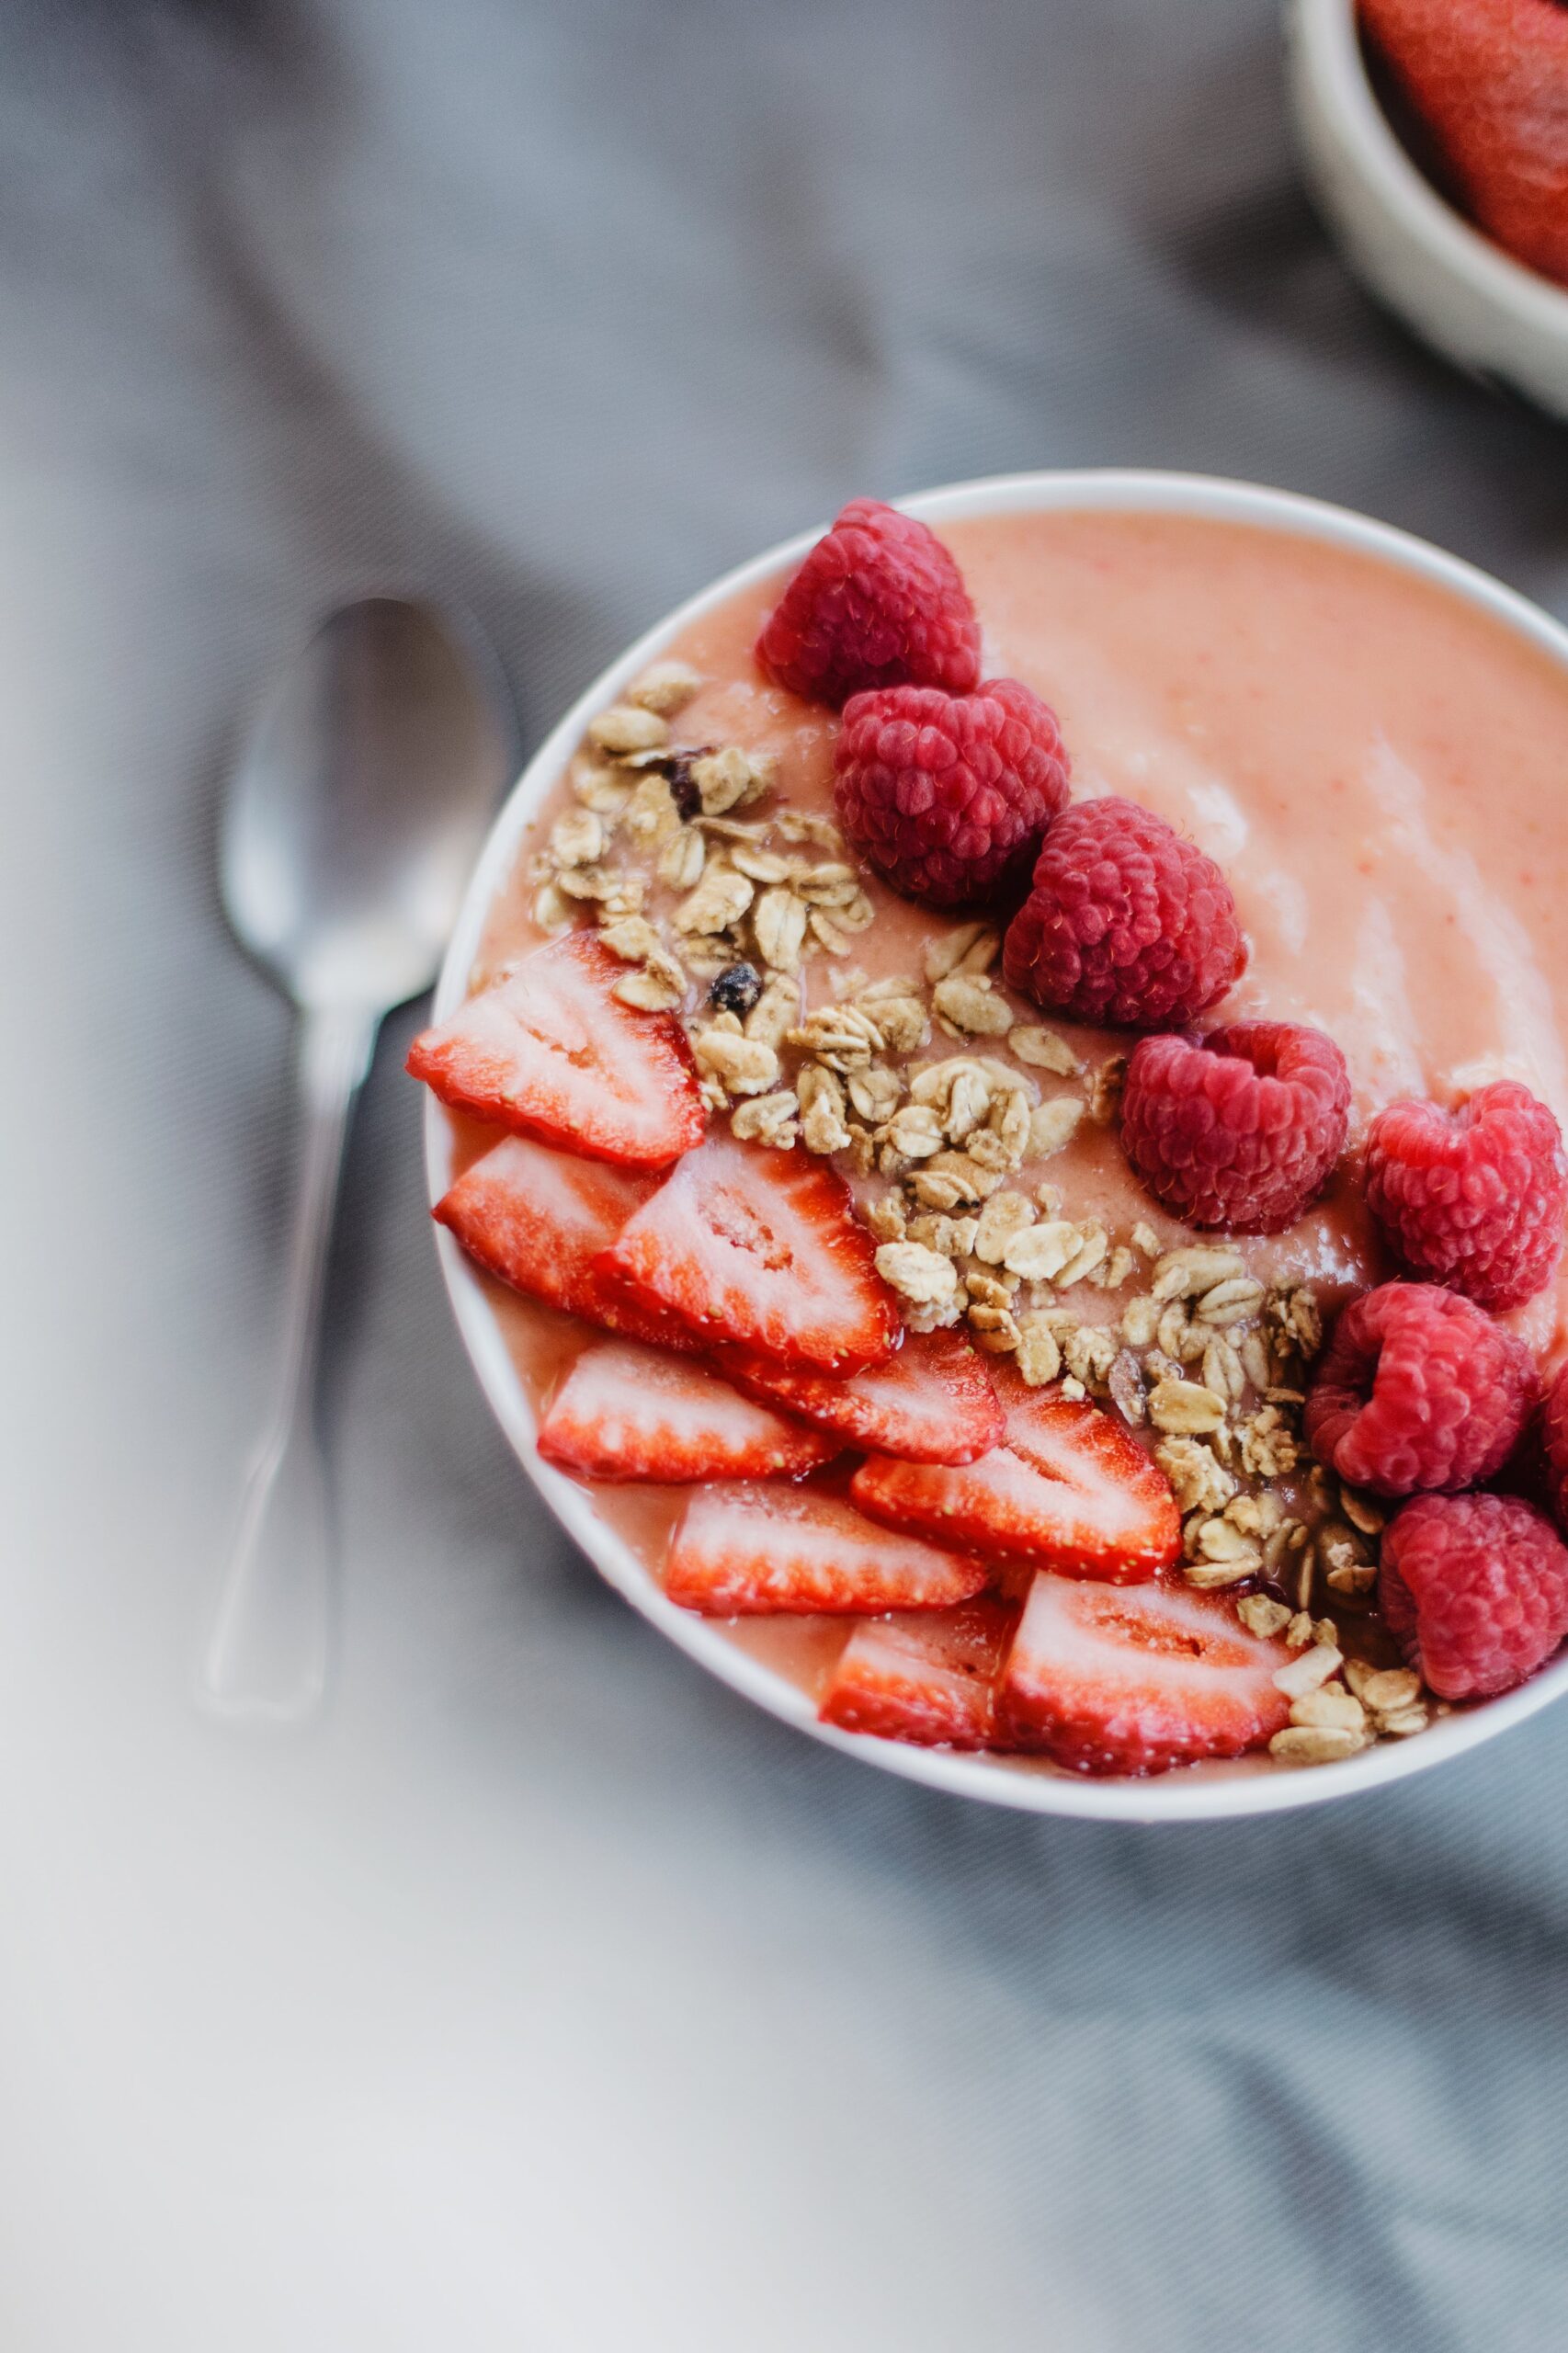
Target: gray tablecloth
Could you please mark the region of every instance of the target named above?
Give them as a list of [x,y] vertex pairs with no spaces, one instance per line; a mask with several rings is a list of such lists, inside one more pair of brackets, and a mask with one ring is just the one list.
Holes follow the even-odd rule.
[[530,741],[627,636],[733,560],[867,492],[1032,465],[1124,461],[1229,472],[1344,499],[1437,538],[1568,611],[1568,487],[1561,439],[1445,372],[1373,313],[1313,223],[1290,159],[1269,0],[11,0],[0,24],[0,534],[8,1254],[0,1705],[0,2335],[10,2353],[785,2353],[1003,2344],[1068,2353],[1532,2353],[1563,2338],[1568,1710],[1387,1798],[1257,1825],[1147,1832],[1027,1821],[927,1795],[790,1735],[690,1667],[609,1595],[544,1518],[480,1403],[444,1306],[422,1207],[415,1105],[392,1024],[353,1142],[324,1398],[347,1556],[343,1677],[324,1727],[297,1741],[237,1741],[194,1714],[188,1672],[268,1361],[290,1144],[283,1011],[227,944],[210,879],[214,789],[239,713],[324,602],[387,577],[418,579],[477,609],[506,655]]

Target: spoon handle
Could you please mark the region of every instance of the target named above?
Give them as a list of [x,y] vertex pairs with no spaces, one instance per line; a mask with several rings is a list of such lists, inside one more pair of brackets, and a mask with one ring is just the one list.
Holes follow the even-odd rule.
[[297,1067],[301,1133],[301,1161],[289,1254],[277,1384],[271,1414],[250,1466],[201,1675],[202,1697],[225,1716],[283,1722],[303,1719],[318,1708],[324,1689],[333,1620],[334,1561],[324,1466],[313,1417],[317,1343],[335,1204],[349,1118],[373,1049],[379,1017],[359,1008],[306,1012],[299,1033]]

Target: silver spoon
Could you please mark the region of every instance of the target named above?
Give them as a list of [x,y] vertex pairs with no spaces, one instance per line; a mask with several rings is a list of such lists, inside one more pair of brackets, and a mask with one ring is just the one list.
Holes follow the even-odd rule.
[[273,1406],[249,1471],[201,1677],[203,1698],[222,1713],[285,1722],[309,1714],[322,1699],[329,1658],[334,1575],[326,1488],[313,1412],[317,1335],[339,1171],[350,1114],[385,1013],[430,986],[479,846],[509,771],[511,745],[506,701],[489,655],[460,643],[447,622],[421,603],[378,597],[333,612],[274,688],[238,763],[227,794],[219,854],[222,901],[238,940],[268,972],[299,1011],[297,1073],[302,1137]]

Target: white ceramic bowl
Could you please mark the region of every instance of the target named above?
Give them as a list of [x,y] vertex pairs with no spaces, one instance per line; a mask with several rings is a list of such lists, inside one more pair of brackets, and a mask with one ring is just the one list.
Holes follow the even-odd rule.
[[[998,1804],[1049,1813],[1165,1822],[1253,1814],[1321,1802],[1393,1781],[1461,1754],[1527,1718],[1568,1688],[1568,1653],[1521,1689],[1468,1712],[1455,1713],[1403,1743],[1383,1743],[1342,1764],[1304,1769],[1199,1767],[1142,1782],[1085,1779],[1017,1761],[915,1748],[822,1726],[801,1690],[733,1646],[715,1626],[672,1606],[626,1542],[597,1518],[587,1494],[537,1458],[534,1421],[482,1281],[445,1229],[437,1229],[437,1247],[460,1332],[492,1409],[544,1501],[610,1584],[663,1633],[739,1692],[830,1746],[934,1787]],[[1112,471],[1004,476],[929,492],[904,504],[932,525],[985,514],[1064,510],[1177,513],[1244,523],[1365,551],[1480,607],[1568,670],[1568,631],[1485,574],[1415,539],[1347,511],[1284,493],[1226,481],[1153,472]],[[524,828],[562,775],[587,724],[682,629],[742,587],[799,562],[819,533],[813,530],[773,549],[719,581],[654,627],[590,685],[530,761],[500,813],[472,880],[435,997],[436,1018],[448,1017],[463,1000],[488,907],[517,856]],[[450,1182],[450,1136],[445,1114],[432,1097],[426,1107],[426,1168],[432,1203]]]
[[1568,291],[1513,259],[1459,214],[1417,169],[1392,129],[1368,77],[1358,32],[1356,0],[1289,0],[1290,85],[1301,152],[1320,204],[1353,267],[1376,294],[1416,332],[1467,371],[1519,393],[1560,417],[1568,418]]

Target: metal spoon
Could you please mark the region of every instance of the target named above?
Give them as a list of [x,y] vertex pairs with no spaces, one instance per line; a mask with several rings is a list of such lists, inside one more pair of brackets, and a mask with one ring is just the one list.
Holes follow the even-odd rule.
[[489,655],[459,642],[449,624],[421,603],[378,597],[334,612],[273,688],[227,790],[220,852],[221,892],[233,931],[298,1007],[297,1073],[302,1136],[274,1404],[249,1472],[201,1677],[203,1698],[222,1713],[287,1722],[311,1713],[324,1691],[332,1627],[333,1552],[313,1401],[317,1336],[335,1202],[348,1120],[385,1013],[431,985],[472,866],[511,763],[505,698]]

